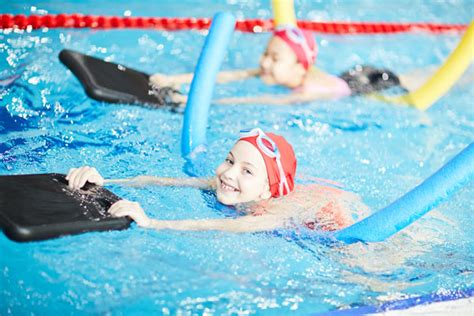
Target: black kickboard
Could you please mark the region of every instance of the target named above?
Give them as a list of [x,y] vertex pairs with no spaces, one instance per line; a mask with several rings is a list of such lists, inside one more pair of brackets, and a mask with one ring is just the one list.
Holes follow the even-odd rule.
[[131,68],[77,52],[69,49],[63,49],[59,55],[60,61],[78,78],[85,90],[87,95],[96,100],[112,103],[133,104],[142,104],[151,107],[174,106],[167,101],[169,93],[175,93],[176,91],[170,87],[152,88],[149,83],[150,75]]
[[43,240],[68,235],[80,234],[85,232],[127,229],[130,225],[131,219],[125,217],[119,218],[112,217],[107,213],[107,209],[120,198],[108,190],[102,187],[88,184],[81,190],[73,191],[68,188],[65,175],[52,173],[50,174],[14,175],[0,176],[0,227],[8,238],[21,242]]

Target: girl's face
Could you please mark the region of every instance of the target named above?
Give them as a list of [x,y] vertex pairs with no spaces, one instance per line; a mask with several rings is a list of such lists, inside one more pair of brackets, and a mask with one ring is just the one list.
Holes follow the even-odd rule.
[[260,62],[260,77],[266,84],[278,84],[286,86],[290,88],[296,88],[302,84],[307,71],[306,71],[301,63],[299,63],[296,56],[290,47],[280,37],[273,37],[270,41],[265,52],[262,56]]
[[231,150],[225,160],[216,170],[216,191],[218,201],[226,205],[233,205],[247,202],[263,200],[270,198],[271,194],[269,188],[266,168],[264,160],[259,151],[251,144],[245,141],[238,141]]

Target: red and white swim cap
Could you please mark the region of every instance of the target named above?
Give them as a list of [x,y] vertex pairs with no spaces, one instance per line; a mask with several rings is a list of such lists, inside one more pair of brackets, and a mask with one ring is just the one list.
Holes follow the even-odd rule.
[[316,42],[311,32],[294,27],[283,27],[285,28],[278,29],[274,31],[274,36],[281,38],[284,42],[288,44],[295,54],[297,58],[298,62],[300,62],[307,71],[310,67],[314,64],[318,51]]
[[275,198],[286,195],[293,191],[294,187],[294,182],[296,171],[297,161],[292,146],[288,143],[284,137],[271,133],[264,133],[260,128],[256,128],[249,131],[241,131],[241,136],[239,140],[248,142],[258,149],[264,160],[267,172],[271,196]]

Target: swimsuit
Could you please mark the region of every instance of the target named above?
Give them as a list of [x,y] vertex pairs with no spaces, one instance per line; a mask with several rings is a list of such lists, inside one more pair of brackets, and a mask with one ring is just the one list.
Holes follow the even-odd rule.
[[[334,231],[342,228],[347,226],[347,221],[341,214],[342,210],[337,210],[338,206],[332,201],[331,201],[322,208],[316,213],[321,213],[329,216],[330,220],[326,222],[322,223],[318,222],[318,220],[310,221],[303,223],[307,228],[312,230],[319,229],[326,231]],[[320,217],[320,215],[316,214],[316,218]]]
[[368,94],[394,87],[400,87],[400,81],[397,75],[386,69],[377,68],[370,66],[365,66],[357,65],[352,69],[343,73],[338,77],[347,83],[352,95]]
[[338,99],[344,97],[350,96],[352,92],[348,85],[345,81],[340,78],[334,76],[330,76],[330,80],[334,84],[330,85],[321,84],[317,82],[311,82],[299,87],[293,90],[297,93],[310,93],[311,95],[315,95],[328,97],[331,99]]

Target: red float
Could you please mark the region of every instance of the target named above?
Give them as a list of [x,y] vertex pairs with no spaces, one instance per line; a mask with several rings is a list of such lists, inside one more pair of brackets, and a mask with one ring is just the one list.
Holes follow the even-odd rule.
[[[146,28],[162,30],[188,30],[195,29],[200,30],[209,28],[211,20],[207,18],[180,18],[158,17],[132,17],[110,16],[99,16],[76,14],[69,14],[47,15],[42,16],[34,15],[28,16],[22,15],[0,14],[0,29],[7,29],[13,28],[17,29],[64,28],[85,28],[102,29],[135,28]],[[416,23],[340,22],[319,22],[306,20],[297,22],[300,28],[320,33],[331,34],[371,34],[413,32],[441,33],[450,32],[464,32],[467,28],[467,24]],[[236,30],[244,32],[267,32],[273,30],[273,21],[261,19],[248,19],[236,21]]]

